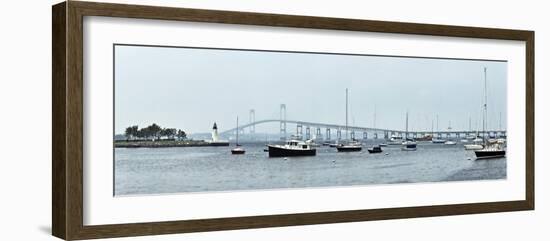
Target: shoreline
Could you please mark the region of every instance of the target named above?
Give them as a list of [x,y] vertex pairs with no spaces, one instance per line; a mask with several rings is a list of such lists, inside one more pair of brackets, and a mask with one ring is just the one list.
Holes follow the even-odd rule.
[[209,142],[202,140],[161,140],[153,141],[149,140],[145,141],[129,141],[124,140],[120,141],[114,141],[114,148],[154,148],[177,147],[198,147],[221,146],[229,146],[229,142]]

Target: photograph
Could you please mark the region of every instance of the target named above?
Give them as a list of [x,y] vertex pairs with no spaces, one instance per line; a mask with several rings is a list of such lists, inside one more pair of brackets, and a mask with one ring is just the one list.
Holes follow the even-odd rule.
[[321,52],[309,52],[123,44],[113,44],[114,121],[113,139],[114,155],[114,196],[267,190],[445,182],[502,180],[507,178],[507,60],[491,59],[464,59]]

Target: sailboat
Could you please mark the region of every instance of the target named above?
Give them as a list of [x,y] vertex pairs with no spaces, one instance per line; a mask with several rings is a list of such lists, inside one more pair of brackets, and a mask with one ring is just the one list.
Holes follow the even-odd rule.
[[[435,134],[432,135],[432,143],[437,144],[441,144],[445,143],[445,140],[438,138],[435,137]],[[436,119],[436,128],[439,133],[439,118],[437,114]],[[431,132],[433,133],[433,131]]]
[[408,112],[406,112],[406,129],[405,140],[402,144],[402,150],[407,151],[416,151],[417,147],[417,143],[412,139],[408,138]]
[[239,131],[238,116],[237,118],[236,137],[236,147],[231,150],[231,153],[234,154],[245,154],[245,151],[238,142]]
[[505,156],[506,152],[504,149],[503,144],[496,141],[485,140],[485,136],[487,121],[487,69],[485,66],[484,71],[484,99],[483,112],[484,110],[483,117],[483,129],[482,136],[485,143],[482,149],[474,151],[477,159],[497,158]]
[[[457,143],[456,141],[448,140],[444,142],[444,145],[456,145]],[[447,131],[451,131],[452,130],[451,123],[449,120],[449,125],[447,129],[449,130]]]
[[478,126],[477,122],[479,121],[476,121],[476,132],[475,135],[471,135],[467,137],[468,139],[472,141],[472,143],[464,145],[465,150],[479,150],[483,149],[483,140],[479,133],[479,129],[477,126]]
[[354,140],[349,141],[348,138],[348,90],[346,87],[346,123],[345,127],[346,137],[347,142],[343,144],[336,146],[338,152],[357,152],[362,150],[362,146],[361,143]]

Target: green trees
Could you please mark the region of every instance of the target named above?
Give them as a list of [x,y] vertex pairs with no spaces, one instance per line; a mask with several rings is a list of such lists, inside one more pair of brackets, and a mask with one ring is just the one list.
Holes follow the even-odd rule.
[[187,137],[187,136],[186,132],[185,132],[180,129],[177,131],[177,135],[178,139],[186,139]]
[[163,128],[155,123],[154,123],[146,127],[139,129],[138,125],[131,126],[126,128],[124,134],[127,140],[133,139],[135,138],[139,139],[143,139],[150,140],[148,139],[158,140],[162,138],[162,137],[166,137],[170,139],[177,137],[180,139],[186,139],[186,133],[180,129],[180,130],[173,128]]
[[125,132],[124,136],[125,135],[127,140],[138,137],[138,134],[139,130],[137,125],[133,126],[131,126],[126,128]]

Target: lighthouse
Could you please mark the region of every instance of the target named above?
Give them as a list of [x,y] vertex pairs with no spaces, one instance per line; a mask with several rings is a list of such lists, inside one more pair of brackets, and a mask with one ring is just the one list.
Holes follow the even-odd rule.
[[219,137],[218,130],[216,122],[215,121],[212,129],[211,137],[212,135],[212,142],[217,142],[219,141]]
[[211,136],[212,138],[209,142],[208,140],[209,146],[227,146],[229,145],[229,141],[225,140],[220,140],[220,138],[218,132],[218,127],[216,122],[214,122],[212,129]]

